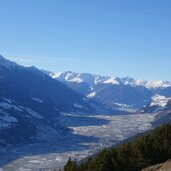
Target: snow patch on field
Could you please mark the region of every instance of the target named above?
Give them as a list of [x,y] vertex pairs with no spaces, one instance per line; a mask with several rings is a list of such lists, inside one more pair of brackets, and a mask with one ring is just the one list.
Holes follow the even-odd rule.
[[3,100],[11,104],[13,101],[13,100],[2,97]]
[[9,127],[13,125],[11,124],[18,122],[18,121],[15,117],[11,116],[8,116],[10,115],[6,112],[0,109],[0,113],[4,115],[0,116],[0,129],[8,128]]
[[80,108],[86,108],[81,105],[76,103],[72,104],[75,106],[73,107]]
[[96,92],[95,91],[86,96],[89,98],[93,98],[92,97],[96,96]]
[[5,102],[1,102],[0,104],[0,108],[1,107],[5,109],[9,109],[14,108],[16,110],[21,111],[23,110],[19,107],[15,105],[13,105],[9,103]]
[[40,115],[36,112],[29,108],[25,108],[25,109],[29,114],[38,119],[42,119],[42,116]]
[[40,99],[36,98],[31,98],[34,100],[40,103],[43,103],[44,101]]

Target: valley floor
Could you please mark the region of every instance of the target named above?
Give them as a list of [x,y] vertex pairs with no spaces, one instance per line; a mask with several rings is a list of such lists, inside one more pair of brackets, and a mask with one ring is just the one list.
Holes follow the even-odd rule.
[[[66,135],[59,141],[49,142],[39,142],[32,144],[15,147],[16,148],[2,149],[0,152],[1,157],[0,162],[1,168],[5,168],[11,171],[32,171],[45,170],[49,168],[53,168],[57,169],[62,168],[70,156],[71,158],[79,160],[93,154],[106,147],[109,147],[127,138],[150,128],[151,124],[150,123],[153,119],[154,115],[148,114],[142,114],[120,115],[86,115],[67,114],[63,113],[61,116],[61,124],[62,124],[72,129],[72,134]],[[7,165],[3,165],[9,161],[10,161]]]

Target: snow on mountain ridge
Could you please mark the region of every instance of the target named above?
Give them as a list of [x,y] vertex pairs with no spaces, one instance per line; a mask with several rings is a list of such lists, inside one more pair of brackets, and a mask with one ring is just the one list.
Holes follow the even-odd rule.
[[68,71],[64,72],[56,73],[51,73],[50,75],[51,77],[59,80],[60,81],[70,82],[81,83],[86,83],[90,86],[93,86],[99,84],[104,84],[121,85],[139,86],[141,86],[145,87],[149,89],[153,89],[162,88],[171,87],[171,82],[169,81],[152,81],[140,80],[136,80],[130,77],[122,77],[124,78],[106,76],[102,76],[94,74],[84,73],[79,73]]
[[118,81],[116,77],[115,77],[108,79],[102,83],[107,84],[119,85],[120,83],[119,79]]
[[96,84],[101,83],[105,81],[111,77],[106,76],[102,76],[94,74],[84,73],[79,73],[68,71],[64,72],[54,73],[49,74],[52,78],[57,79],[61,81],[71,82],[80,83],[84,82],[91,86],[95,85]]
[[[46,74],[55,79],[58,79],[59,81],[77,83],[86,83],[91,87],[92,87],[98,84],[103,84],[122,85],[138,86],[142,86],[145,87],[149,89],[154,89],[171,87],[171,81],[152,81],[140,80],[136,80],[130,77],[123,77],[123,78],[107,76],[103,76],[95,74],[85,73],[78,73],[70,71],[62,72],[57,72],[55,73],[47,71],[42,70],[42,72],[46,73]],[[29,67],[25,67],[18,64],[14,62],[12,62],[6,59],[1,55],[0,56],[0,66],[2,66],[8,69],[14,69],[12,68],[21,69],[32,69],[34,72],[39,70],[37,68],[33,66]]]
[[171,87],[171,82],[167,81],[150,81],[146,83],[146,87],[148,88],[152,88],[155,89],[160,87],[164,88],[169,87]]

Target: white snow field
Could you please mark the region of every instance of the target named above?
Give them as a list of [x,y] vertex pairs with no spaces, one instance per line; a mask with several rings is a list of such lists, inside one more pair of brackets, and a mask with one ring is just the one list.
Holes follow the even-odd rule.
[[[67,114],[63,113],[61,116],[61,124],[62,124],[72,129],[72,134],[67,134],[59,141],[49,142],[45,141],[32,144],[19,146],[14,148],[5,149],[1,149],[0,153],[1,155],[0,163],[1,165],[1,169],[13,171],[43,171],[63,168],[64,163],[65,164],[69,157],[79,160],[84,158],[97,152],[101,149],[112,146],[121,141],[140,132],[150,129],[151,125],[150,123],[153,119],[155,115],[147,114],[141,114],[119,115],[89,115]],[[2,165],[8,161],[10,161],[7,165]]]

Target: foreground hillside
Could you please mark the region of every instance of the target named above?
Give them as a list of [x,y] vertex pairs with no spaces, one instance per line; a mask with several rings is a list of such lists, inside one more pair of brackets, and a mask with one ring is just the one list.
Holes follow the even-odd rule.
[[116,148],[113,148],[109,150],[104,150],[99,153],[96,157],[90,159],[84,163],[83,163],[79,165],[74,161],[69,160],[65,167],[64,168],[65,171],[138,171],[146,167],[159,163],[161,163],[171,158],[171,123],[169,123],[169,124],[161,126],[162,127],[157,128],[150,133],[148,133],[140,138],[138,138],[131,142],[129,142],[120,146]]

